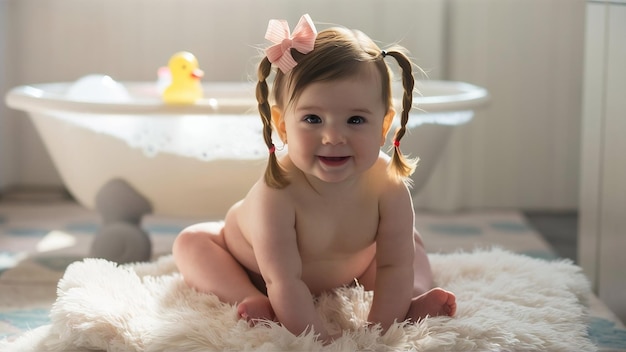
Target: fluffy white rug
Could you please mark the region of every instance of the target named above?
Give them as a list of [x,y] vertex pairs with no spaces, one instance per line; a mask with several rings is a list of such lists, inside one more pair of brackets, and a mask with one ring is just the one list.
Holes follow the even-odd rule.
[[587,336],[585,303],[591,289],[579,267],[567,261],[545,261],[531,258],[499,249],[489,249],[467,253],[431,254],[430,258],[437,284],[457,293],[458,309],[455,318],[441,317],[428,318],[417,324],[397,323],[382,337],[379,330],[362,328],[371,300],[371,294],[358,287],[343,288],[318,298],[317,307],[331,330],[344,330],[343,337],[326,346],[318,342],[312,333],[294,336],[279,325],[270,322],[251,327],[237,318],[236,309],[217,300],[215,296],[196,292],[185,285],[170,256],[163,257],[155,262],[120,266],[104,260],[88,259],[70,265],[58,286],[58,298],[51,311],[51,324],[28,332],[12,342],[0,343],[1,351],[211,351],[216,350],[261,351],[293,350],[318,351],[390,350],[437,351],[477,350],[482,351],[595,351]]

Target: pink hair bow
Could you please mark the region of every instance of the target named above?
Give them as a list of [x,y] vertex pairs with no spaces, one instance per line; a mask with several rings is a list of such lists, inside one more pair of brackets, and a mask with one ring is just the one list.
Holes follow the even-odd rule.
[[274,19],[270,20],[268,26],[265,38],[275,44],[264,50],[271,63],[276,65],[285,74],[298,64],[291,54],[291,48],[295,49],[302,54],[306,54],[313,50],[317,32],[313,22],[308,14],[304,14],[300,19],[297,25],[294,29],[293,35],[290,35],[289,27],[287,21]]

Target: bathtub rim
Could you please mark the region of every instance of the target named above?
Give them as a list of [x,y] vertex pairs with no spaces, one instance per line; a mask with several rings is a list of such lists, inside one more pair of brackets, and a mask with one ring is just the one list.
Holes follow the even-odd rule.
[[[220,82],[202,83],[206,96],[194,105],[169,105],[161,101],[154,82],[146,82],[120,81],[137,100],[130,103],[118,102],[117,103],[69,100],[62,95],[73,82],[42,83],[23,85],[12,88],[6,95],[5,100],[8,106],[15,109],[31,112],[45,112],[49,111],[115,115],[186,115],[245,114],[256,113],[257,102],[254,98],[254,84],[245,82]],[[416,87],[419,92],[414,95],[414,105],[413,114],[466,110],[474,110],[486,104],[491,99],[486,89],[466,82],[435,80],[420,80],[416,82]],[[215,91],[217,87],[226,88],[226,92],[249,92],[246,98],[230,98],[223,95],[212,98],[209,92]],[[430,94],[436,92],[441,94]]]

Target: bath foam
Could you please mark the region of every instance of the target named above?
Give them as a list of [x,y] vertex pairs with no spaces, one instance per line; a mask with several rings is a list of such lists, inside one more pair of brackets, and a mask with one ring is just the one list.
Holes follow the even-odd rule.
[[[55,117],[80,127],[125,141],[130,147],[142,150],[146,156],[153,157],[160,153],[168,153],[185,157],[197,158],[203,161],[222,160],[260,159],[266,156],[266,148],[262,137],[262,124],[258,113],[251,109],[248,114],[211,114],[205,115],[165,114],[161,116],[134,114],[94,114],[87,110],[85,113],[56,113]],[[69,86],[64,95],[70,102],[81,102],[101,104],[124,105],[161,104],[161,99],[154,84],[142,89],[140,94],[134,93],[123,84],[114,80],[108,75],[92,74],[80,78]],[[216,110],[219,106],[219,99],[207,99],[208,104],[214,103]],[[254,96],[252,91],[248,93],[250,97]],[[247,92],[240,89],[239,94]]]
[[429,317],[416,324],[395,323],[382,337],[378,328],[365,328],[364,324],[373,294],[358,286],[341,288],[317,298],[316,307],[330,331],[343,331],[342,337],[325,346],[316,340],[314,331],[295,336],[274,322],[260,323],[253,327],[238,319],[235,307],[220,302],[214,295],[198,293],[186,286],[170,255],[162,257],[156,262],[121,265],[99,259],[87,259],[70,265],[58,286],[58,296],[50,315],[52,323],[28,332],[12,342],[0,342],[2,351],[79,351],[98,350],[121,351],[171,351],[236,350],[240,351],[275,350],[337,351],[358,350],[438,351],[445,350],[534,351],[558,350],[587,351],[596,350],[587,337],[586,314],[586,300],[590,293],[590,287],[580,268],[568,261],[543,261],[496,248],[448,254],[429,254],[436,284],[457,293],[458,310],[455,317]]
[[157,118],[147,115],[107,115],[63,113],[65,114],[52,114],[55,118],[100,134],[108,135],[127,143],[129,147],[140,150],[148,157],[154,157],[161,153],[169,154],[198,159],[202,161],[225,160],[261,160],[267,157],[267,148],[263,140],[261,119],[255,115],[212,115],[204,116],[182,115],[167,115]]

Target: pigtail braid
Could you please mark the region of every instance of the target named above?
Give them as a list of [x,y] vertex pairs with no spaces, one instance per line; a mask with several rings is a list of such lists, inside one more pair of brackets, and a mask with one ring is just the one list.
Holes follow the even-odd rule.
[[266,80],[270,74],[272,65],[266,56],[259,65],[258,70],[258,82],[256,88],[256,97],[258,104],[258,108],[263,124],[263,136],[269,152],[269,157],[264,176],[266,184],[270,187],[280,189],[290,184],[286,177],[278,162],[275,151],[276,149],[272,140],[272,125],[271,110],[269,102],[269,89]]
[[385,52],[385,56],[392,56],[396,60],[402,71],[402,82],[404,90],[402,101],[402,108],[400,126],[396,131],[393,140],[393,152],[392,156],[391,169],[399,179],[407,180],[409,176],[413,173],[416,167],[418,159],[409,159],[400,151],[400,142],[406,131],[406,127],[409,117],[409,113],[412,107],[414,84],[415,84],[412,69],[412,64],[409,58],[403,52],[393,50]]

